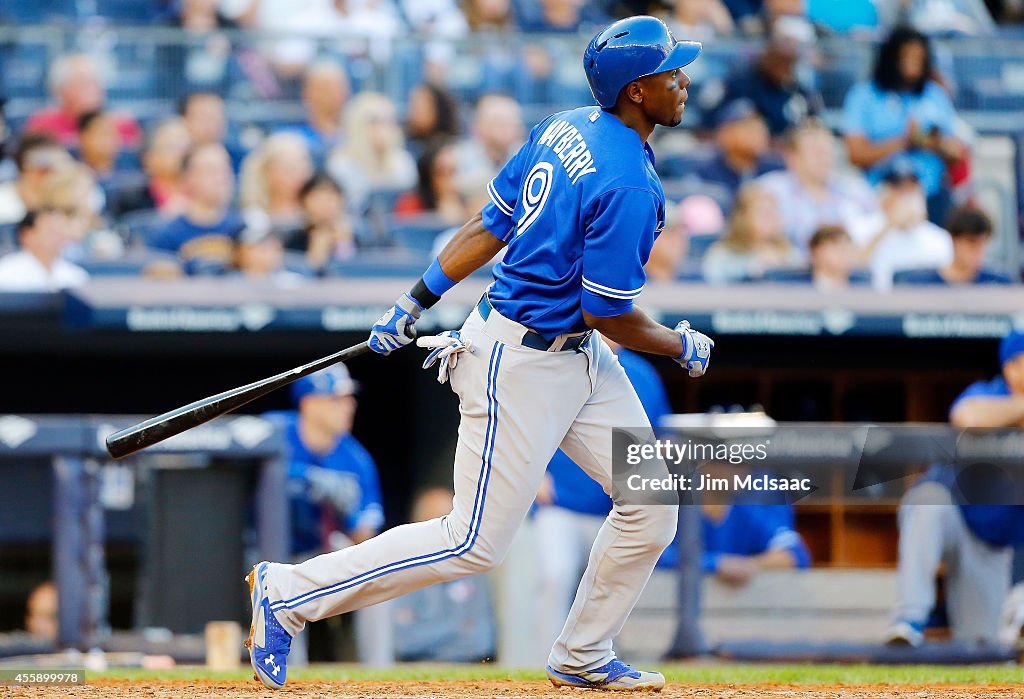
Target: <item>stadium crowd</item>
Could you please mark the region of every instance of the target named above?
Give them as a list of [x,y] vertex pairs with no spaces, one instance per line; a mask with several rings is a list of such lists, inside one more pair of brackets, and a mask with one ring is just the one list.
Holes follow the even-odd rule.
[[[67,52],[47,67],[51,103],[4,130],[0,189],[0,289],[54,290],[85,282],[91,269],[164,278],[185,275],[227,275],[291,286],[322,275],[343,275],[367,262],[399,272],[420,266],[435,243],[486,202],[486,184],[521,144],[531,124],[516,98],[485,90],[469,105],[446,83],[455,39],[485,38],[481,70],[502,60],[500,46],[516,32],[580,34],[614,16],[639,11],[658,13],[682,36],[705,39],[734,34],[762,37],[760,52],[738,57],[725,77],[695,83],[683,145],[673,133],[658,133],[659,168],[672,205],[666,231],[651,257],[650,277],[732,284],[758,280],[811,284],[824,292],[867,283],[884,292],[895,284],[1009,283],[1019,270],[985,267],[994,224],[975,202],[971,176],[971,142],[931,50],[929,34],[981,33],[991,17],[970,1],[695,0],[584,3],[577,0],[362,0],[358,1],[292,0],[153,0],[110,22],[146,20],[180,28],[203,39],[162,48],[159,66],[169,82],[180,81],[174,112],[138,118],[108,102],[105,57],[96,50]],[[836,133],[823,122],[823,98],[808,75],[815,36],[848,32],[879,40],[871,75],[847,89]],[[409,31],[429,37],[422,80],[398,103],[379,91],[357,89],[359,57],[387,64],[392,47]],[[302,120],[258,125],[240,122],[228,109],[232,71],[226,63],[236,63],[250,82],[302,105]],[[526,42],[520,68],[541,83],[558,72],[563,57],[540,40]],[[47,10],[14,0],[5,12],[8,21],[60,21],[61,2]],[[221,33],[229,28],[288,33],[243,52]],[[1001,17],[1012,18],[1015,2],[989,3]],[[114,0],[92,3],[92,13],[124,7]]]

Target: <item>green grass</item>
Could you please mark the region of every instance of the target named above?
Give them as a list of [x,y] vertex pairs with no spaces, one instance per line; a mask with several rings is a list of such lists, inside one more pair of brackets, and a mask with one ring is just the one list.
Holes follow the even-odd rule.
[[[666,665],[658,667],[671,683],[732,684],[787,683],[834,685],[839,684],[1010,684],[1024,682],[1024,669],[1015,665],[951,666],[789,665],[710,665]],[[485,665],[436,666],[432,665],[403,665],[388,669],[365,668],[357,665],[322,665],[306,668],[295,668],[289,672],[289,679],[299,681],[475,681],[514,680],[523,681],[544,679],[542,671],[508,669]],[[231,681],[251,681],[251,670],[215,673],[200,667],[181,667],[165,671],[134,669],[114,669],[88,677],[136,680],[180,680],[197,679]]]

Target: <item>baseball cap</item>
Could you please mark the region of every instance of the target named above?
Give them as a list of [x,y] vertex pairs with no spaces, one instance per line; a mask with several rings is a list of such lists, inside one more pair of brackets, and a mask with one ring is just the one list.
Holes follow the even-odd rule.
[[760,114],[754,102],[748,98],[738,98],[727,102],[719,107],[716,111],[714,117],[714,124],[717,129],[731,123],[744,120],[752,116],[756,116]]
[[1024,331],[1020,330],[1011,330],[1003,339],[1000,345],[999,354],[1000,364],[1005,364],[1024,352]]
[[351,376],[347,367],[343,364],[336,365],[297,380],[291,386],[292,401],[297,406],[305,396],[312,395],[325,395],[344,396],[356,394],[359,385]]
[[909,159],[903,158],[895,158],[885,170],[881,180],[889,184],[894,184],[910,180],[919,181],[919,177],[913,164]]

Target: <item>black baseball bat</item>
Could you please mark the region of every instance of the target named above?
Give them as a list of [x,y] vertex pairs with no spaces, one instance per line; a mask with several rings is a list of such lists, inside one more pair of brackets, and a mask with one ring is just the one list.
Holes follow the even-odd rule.
[[346,361],[369,351],[368,343],[364,342],[277,375],[202,399],[152,418],[107,436],[105,442],[108,453],[116,460],[151,446],[234,410],[266,394],[291,383],[300,378],[314,373],[337,363]]

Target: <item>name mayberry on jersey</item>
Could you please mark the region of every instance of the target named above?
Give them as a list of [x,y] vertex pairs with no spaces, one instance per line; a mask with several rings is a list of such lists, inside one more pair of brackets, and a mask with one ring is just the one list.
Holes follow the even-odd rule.
[[663,189],[654,168],[654,153],[638,134],[612,114],[591,106],[552,115],[533,128],[529,139],[487,187],[491,201],[483,209],[483,223],[489,231],[509,244],[503,261],[494,268],[495,281],[488,293],[493,305],[501,313],[550,339],[559,334],[587,330],[582,311],[604,317],[628,312],[647,281],[644,268],[655,238],[663,227],[665,204]]
[[[574,186],[582,176],[598,171],[593,165],[594,159],[581,133],[568,121],[561,119],[557,119],[548,126],[539,140],[537,144],[549,146],[554,152],[565,168],[566,173]],[[594,121],[601,115],[596,109],[590,120]]]

